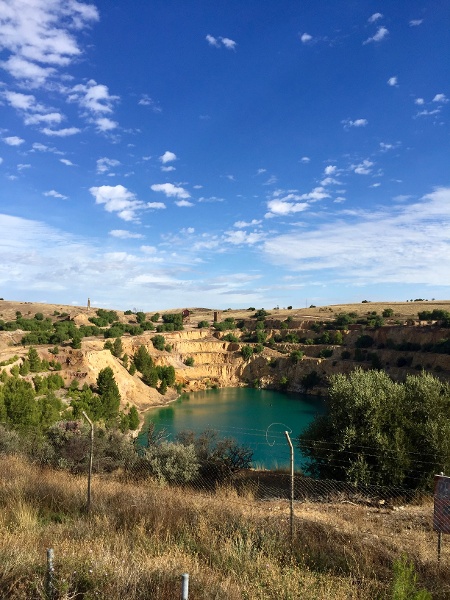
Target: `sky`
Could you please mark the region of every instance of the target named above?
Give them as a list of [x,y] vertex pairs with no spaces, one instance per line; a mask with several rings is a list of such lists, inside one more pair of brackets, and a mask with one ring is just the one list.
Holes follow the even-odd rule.
[[182,307],[233,308],[307,307],[352,302],[450,298],[450,0],[226,0],[99,0],[95,3],[73,0],[0,0],[0,297],[10,300],[85,305],[90,297],[91,306],[150,311]]

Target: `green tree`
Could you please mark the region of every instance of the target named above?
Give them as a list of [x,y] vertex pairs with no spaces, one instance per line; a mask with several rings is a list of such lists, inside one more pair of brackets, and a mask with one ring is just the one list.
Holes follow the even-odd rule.
[[121,339],[122,338],[118,337],[114,340],[112,352],[113,356],[117,357],[121,356],[123,352],[123,348]]
[[164,336],[160,335],[156,335],[151,338],[151,339],[153,346],[157,349],[163,351],[165,346],[165,340]]
[[241,354],[245,361],[249,360],[253,354],[253,349],[252,347],[248,345],[244,345],[241,349]]
[[[308,470],[319,477],[346,480],[356,483],[399,486],[413,488],[430,485],[434,472],[447,471],[450,467],[450,385],[428,374],[408,376],[404,383],[394,383],[385,372],[373,370],[365,371],[359,368],[347,376],[340,374],[331,377],[327,413],[317,418],[299,438],[299,445],[304,455],[310,459]],[[424,449],[418,454],[417,448]]]
[[147,370],[153,366],[153,361],[148,351],[145,346],[141,345],[136,352],[133,357],[133,363],[137,370],[143,373]]
[[32,385],[27,381],[16,378],[8,378],[2,388],[1,393],[6,414],[6,423],[15,429],[22,430],[28,430],[38,427],[39,421],[39,413],[38,406],[35,399],[35,393]]
[[121,397],[112,369],[110,367],[106,367],[99,372],[97,379],[97,386],[98,392],[101,398],[102,410],[102,416],[107,423],[117,417],[119,409]]
[[137,430],[139,426],[139,415],[136,406],[132,405],[134,406],[131,406],[128,414],[128,425],[130,430],[133,431]]
[[41,371],[41,367],[42,367],[40,358],[35,348],[34,347],[30,347],[28,352],[27,357],[29,364],[29,369],[30,371],[35,373]]

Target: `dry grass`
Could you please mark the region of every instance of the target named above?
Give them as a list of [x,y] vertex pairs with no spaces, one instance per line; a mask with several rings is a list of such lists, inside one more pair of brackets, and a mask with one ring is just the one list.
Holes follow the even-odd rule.
[[182,572],[190,573],[190,596],[194,599],[241,600],[304,599],[369,600],[389,598],[393,561],[405,552],[414,561],[422,584],[435,591],[435,598],[449,598],[450,592],[448,583],[449,563],[447,557],[438,570],[435,553],[435,536],[431,529],[431,506],[412,507],[402,511],[386,511],[336,503],[328,505],[301,503],[296,508],[296,532],[292,553],[289,549],[289,512],[286,502],[258,502],[249,495],[240,498],[234,490],[222,489],[210,495],[156,485],[151,482],[136,484],[111,478],[93,479],[93,509],[89,517],[83,513],[86,480],[61,472],[37,469],[19,458],[3,457],[0,478],[0,531],[2,538],[0,553],[0,598],[35,600],[45,598],[45,549],[53,546],[55,553],[55,580],[58,599],[124,598],[135,600],[147,598],[166,600],[179,597]]

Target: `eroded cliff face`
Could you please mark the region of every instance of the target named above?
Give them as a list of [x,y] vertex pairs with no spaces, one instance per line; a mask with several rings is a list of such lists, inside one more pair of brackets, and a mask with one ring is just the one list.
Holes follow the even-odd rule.
[[[268,344],[246,361],[240,350],[245,343],[257,350],[257,344],[243,341],[242,336],[257,332],[257,320],[246,318],[242,332],[237,329],[233,331],[239,342],[230,342],[223,339],[227,332],[221,333],[211,328],[200,329],[190,324],[183,331],[163,333],[168,351],[155,349],[150,339],[156,334],[153,330],[134,337],[127,334],[122,337],[123,352],[131,359],[141,345],[145,347],[157,365],[174,367],[178,384],[186,391],[202,390],[211,387],[250,386],[322,394],[326,394],[329,375],[340,373],[350,373],[355,367],[384,369],[393,379],[402,380],[408,373],[417,374],[424,368],[444,379],[450,379],[450,354],[436,351],[438,344],[450,337],[450,330],[423,323],[391,325],[374,328],[352,325],[348,331],[340,330],[342,344],[318,343],[321,333],[314,326],[318,323],[310,318],[266,319],[264,328]],[[177,392],[171,387],[163,397],[156,389],[144,384],[139,373],[131,375],[120,358],[115,358],[110,351],[104,349],[105,340],[100,338],[83,338],[80,351],[61,344],[57,358],[62,365],[61,373],[68,387],[75,378],[81,384],[95,385],[99,371],[107,366],[112,369],[121,394],[123,405],[134,404],[141,412],[154,405],[165,404],[177,398]],[[0,362],[17,355],[17,361],[3,367],[8,373],[15,363],[19,366],[29,349],[20,345],[23,331],[0,331]],[[50,361],[56,357],[49,352],[49,347],[36,346],[40,357]],[[86,314],[76,314],[69,317],[78,324],[89,324]],[[362,347],[358,344],[362,335],[371,338],[370,346]],[[304,356],[295,358],[290,355],[295,351],[301,351]],[[293,336],[303,339],[303,343],[292,343]],[[185,364],[187,359],[193,359],[192,367]],[[326,357],[319,356],[326,349]]]

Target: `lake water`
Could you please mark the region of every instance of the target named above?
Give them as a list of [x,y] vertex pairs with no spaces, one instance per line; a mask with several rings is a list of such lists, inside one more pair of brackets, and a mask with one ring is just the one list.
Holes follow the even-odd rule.
[[176,401],[168,406],[152,409],[147,413],[146,420],[154,423],[157,431],[165,430],[168,440],[174,440],[176,434],[184,430],[190,430],[199,433],[207,429],[215,429],[220,437],[232,437],[240,443],[253,449],[253,466],[268,468],[284,467],[289,465],[290,457],[289,447],[284,432],[288,431],[295,449],[295,467],[301,468],[301,457],[296,445],[296,438],[309,424],[315,416],[324,412],[324,402],[320,398],[298,394],[290,394],[274,391],[249,388],[224,388],[220,389],[184,394]]

